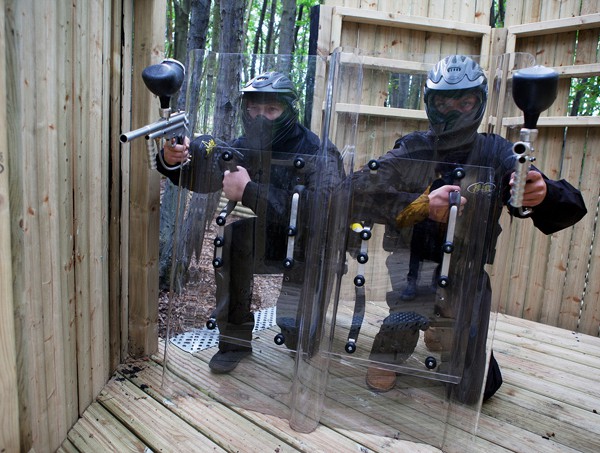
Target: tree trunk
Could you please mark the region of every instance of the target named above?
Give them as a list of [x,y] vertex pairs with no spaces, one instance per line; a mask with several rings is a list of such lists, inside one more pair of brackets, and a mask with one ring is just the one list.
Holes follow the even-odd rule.
[[[263,0],[261,11],[254,40],[253,53],[255,56],[261,53],[260,43],[262,38],[262,29],[266,15],[267,8],[269,0]],[[256,65],[252,64],[250,78],[254,78],[256,74],[255,73],[255,66]]]
[[266,43],[265,54],[274,54],[274,34],[275,36],[274,29],[275,18],[276,12],[277,0],[272,0],[271,6],[271,10],[269,19],[267,35],[266,39]]
[[227,141],[232,140],[235,127],[236,113],[239,101],[240,74],[242,69],[241,58],[236,58],[234,55],[243,53],[243,25],[244,9],[245,3],[234,0],[220,0],[220,53],[232,55],[227,59],[227,64],[220,65],[216,95],[215,112],[215,134],[217,138]]
[[[223,0],[215,2],[213,21],[218,19],[220,33],[218,39],[220,44],[219,53],[232,55],[222,60],[218,70],[215,103],[214,120],[215,130],[201,132],[210,133],[221,140],[228,141],[232,139],[236,124],[235,123],[239,97],[241,58],[235,56],[242,53],[244,6],[243,2],[228,0]],[[180,231],[180,236],[177,247],[178,261],[174,283],[177,291],[186,280],[189,264],[194,254],[199,259],[207,223],[211,221],[219,203],[220,193],[213,193],[205,194],[193,193]],[[190,35],[188,50],[192,50],[205,41],[206,33]],[[198,103],[195,99],[187,104],[193,107],[195,111],[189,112],[195,119]],[[194,74],[199,74],[203,61],[196,61],[193,68]],[[198,2],[197,8],[207,11],[206,2]],[[193,95],[199,95],[199,89],[191,88]],[[203,18],[201,24],[208,24],[207,18]]]
[[[291,55],[294,53],[295,41],[296,0],[282,0],[282,10],[280,26],[279,43],[279,55]],[[289,74],[292,68],[292,63],[291,58],[285,57],[279,59],[278,70],[285,74]]]
[[[220,25],[221,21],[221,0],[214,0],[213,12],[211,18],[212,23],[211,30],[219,30]],[[211,35],[211,49],[216,51],[220,49],[220,33],[214,32]]]
[[[574,97],[570,114],[570,116],[578,116],[579,111],[580,107],[581,101],[585,93],[585,89],[581,89],[576,92]],[[585,78],[581,80],[584,84],[588,80]]]
[[298,48],[298,37],[300,29],[300,25],[299,25],[302,20],[304,11],[304,5],[300,5],[300,8],[298,9],[298,13],[294,33],[294,41],[293,39],[294,45],[294,49]]
[[[189,25],[189,30],[187,36],[186,52],[185,57],[181,59],[188,71],[194,72],[196,68],[189,68],[189,56],[192,50],[197,49],[206,49],[206,39],[210,18],[211,0],[191,0],[190,4]],[[188,79],[185,77],[178,101],[178,109],[183,110],[185,107]],[[191,106],[197,109],[197,102],[192,101]],[[192,91],[196,93],[197,89]],[[192,117],[195,115],[189,115]]]
[[294,51],[295,43],[295,31],[296,7],[296,0],[282,0],[282,9],[280,25],[279,46],[279,54],[291,55]]
[[173,52],[173,57],[179,61],[184,61],[187,50],[186,44],[188,36],[188,30],[190,23],[190,6],[191,0],[175,0],[173,1],[175,16]]
[[[192,50],[205,48],[208,27],[210,16],[211,0],[187,0],[177,3],[186,3],[187,11],[181,7],[176,9],[176,30],[179,30],[179,42],[182,38],[185,29],[185,51],[176,44],[174,57],[185,65],[187,73],[199,74],[202,62],[194,61],[194,68],[190,67],[189,55]],[[177,201],[179,188],[167,180],[162,200],[160,216],[160,233],[159,268],[160,288],[164,290],[170,288],[172,256],[174,247],[173,240],[177,236],[175,231],[176,219],[178,210]],[[202,243],[207,209],[197,202],[185,219],[186,224],[180,230],[189,230],[191,223],[199,227],[199,237],[183,234],[178,238],[177,253],[177,258],[181,265],[177,267],[174,290],[179,291],[181,282],[185,280],[192,254],[196,251],[198,257],[200,252]],[[192,76],[192,84],[189,91],[191,98],[189,104],[188,116],[190,123],[190,133],[194,132],[196,114],[199,103],[197,97],[199,91],[193,84],[195,80]],[[185,77],[177,102],[177,110],[184,110],[186,103],[186,94],[188,90],[188,77]],[[194,243],[190,247],[186,245],[189,238],[195,238]],[[179,211],[181,218],[184,207],[180,206]]]

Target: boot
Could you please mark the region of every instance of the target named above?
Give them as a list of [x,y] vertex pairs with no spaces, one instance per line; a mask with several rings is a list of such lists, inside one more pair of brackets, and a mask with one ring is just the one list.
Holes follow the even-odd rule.
[[[429,326],[429,319],[415,312],[399,312],[390,314],[385,318],[379,331],[374,339],[369,359],[374,362],[394,364],[404,363],[412,354],[419,340],[419,330],[427,330]],[[366,383],[374,391],[383,392],[390,391],[396,384],[396,372],[376,367],[373,363],[367,368]]]
[[226,374],[235,369],[241,360],[252,353],[252,349],[245,349],[243,350],[236,350],[218,351],[211,359],[209,364],[210,371],[216,374]]
[[385,392],[389,391],[393,389],[396,383],[396,372],[379,368],[371,366],[367,368],[366,382],[369,388],[377,392]]
[[407,280],[407,285],[404,289],[400,296],[401,300],[406,301],[414,300],[417,294],[417,279],[410,276]]

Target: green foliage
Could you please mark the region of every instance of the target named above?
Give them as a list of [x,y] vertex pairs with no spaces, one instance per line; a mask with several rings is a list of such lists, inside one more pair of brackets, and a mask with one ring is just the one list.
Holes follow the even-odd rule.
[[169,58],[174,57],[174,43],[175,39],[174,32],[175,34],[176,13],[175,2],[178,0],[167,0],[166,20],[165,41],[165,56]]
[[[270,53],[278,53],[278,40],[282,7],[281,0],[246,0],[245,21],[247,32],[244,36],[244,46],[246,54],[264,54],[270,49]],[[295,55],[308,55],[310,27],[310,12],[312,7],[320,4],[320,0],[297,0],[296,15],[296,32]],[[173,56],[175,36],[177,13],[184,10],[185,0],[168,0],[166,14],[166,26],[165,47],[167,56]],[[211,20],[210,26],[207,35],[207,43],[213,43],[213,34],[219,30]],[[265,1],[267,2],[264,16],[261,22],[261,12]],[[267,36],[274,36],[269,48],[267,41]],[[275,6],[274,17],[271,16],[273,1],[277,2]],[[257,35],[259,47],[256,52],[254,48]],[[211,7],[211,16],[215,17],[213,11],[215,6],[213,1]],[[214,50],[208,45],[209,50]]]
[[[572,78],[571,83],[569,97],[569,111],[571,116],[596,116],[600,114],[600,76],[593,76],[582,78]],[[574,62],[578,56],[579,42],[580,37],[578,33],[577,38],[574,58]],[[596,56],[600,51],[600,38],[596,45]]]
[[[268,48],[266,38],[269,34],[269,25],[272,24],[273,28],[272,32],[275,37],[279,35],[280,20],[282,9],[281,0],[276,2],[275,16],[271,17],[271,8],[273,0],[269,0],[265,11],[265,15],[261,23],[261,11],[263,7],[264,0],[249,0],[250,5],[247,11],[248,18],[247,25],[247,33],[245,37],[245,43],[246,53],[250,54],[254,53],[261,54],[266,53]],[[308,51],[310,24],[310,11],[312,7],[321,3],[317,0],[297,0],[296,13],[296,24],[297,32],[296,36],[295,55],[307,55]],[[276,37],[270,53],[277,53],[278,45]],[[254,51],[254,44],[258,33],[259,37],[259,47],[257,52]]]
[[490,26],[494,28],[504,28],[505,10],[506,0],[493,0],[490,13]]
[[596,77],[580,78],[573,78],[570,91],[569,100],[569,110],[573,116],[595,116],[600,115],[600,76],[594,76]]

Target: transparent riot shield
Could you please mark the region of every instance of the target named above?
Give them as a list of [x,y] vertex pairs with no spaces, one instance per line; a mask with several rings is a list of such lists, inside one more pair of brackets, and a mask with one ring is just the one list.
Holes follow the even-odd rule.
[[[534,56],[528,53],[517,52],[499,55],[490,59],[489,84],[490,89],[485,128],[486,132],[492,134],[497,134],[515,143],[520,142],[520,131],[523,125],[523,113],[515,102],[513,94],[513,75],[521,69],[534,67],[536,63]],[[497,224],[492,225],[496,230],[494,237],[494,243],[499,251],[499,258],[491,261],[487,267],[493,283],[492,315],[491,322],[490,337],[493,333],[494,314],[502,313],[507,300],[523,297],[513,293],[512,275],[515,271],[511,269],[515,260],[510,258],[514,244],[533,239],[521,237],[524,225],[520,220],[515,220],[507,209]],[[520,167],[527,156],[514,152],[514,145],[513,152],[508,152],[503,165],[513,171]],[[530,143],[528,151],[534,152],[534,144]],[[541,134],[548,134],[547,130]],[[529,153],[529,157],[534,154]]]
[[[228,404],[277,415],[299,431],[312,432],[319,424],[383,435],[458,451],[470,443],[477,424],[493,334],[492,299],[488,275],[503,201],[504,172],[514,165],[514,155],[490,153],[486,141],[470,146],[468,152],[448,153],[416,139],[409,152],[382,158],[400,136],[428,128],[420,94],[427,72],[442,56],[423,55],[394,60],[341,50],[325,58],[220,54],[198,51],[189,56],[186,109],[190,120],[190,159],[183,166],[163,171],[178,189],[165,354],[165,387],[178,392],[171,375],[185,379]],[[283,110],[300,121],[283,147],[278,133],[286,124],[269,119],[265,100],[247,104],[246,83],[269,69],[285,74],[294,87],[294,94],[285,91],[279,100]],[[445,221],[431,221],[423,211],[425,196],[442,186],[452,186]],[[490,87],[490,97],[501,117],[509,95],[501,83]],[[510,79],[499,63],[493,78]],[[268,76],[253,87],[258,92],[269,86]],[[489,75],[496,60],[482,57]],[[269,88],[272,97],[283,90]],[[234,189],[241,179],[244,190]]]
[[[360,67],[353,52],[329,57],[220,54],[196,50],[189,58],[186,110],[189,118],[189,159],[180,166],[169,165],[164,153],[159,153],[158,168],[178,189],[168,315],[165,345],[164,388],[177,392],[174,376],[182,377],[228,403],[285,417],[299,431],[314,431],[320,419],[328,374],[328,340],[324,312],[338,290],[345,253],[345,232],[349,195],[347,174],[352,168],[356,114],[334,114],[342,80],[360,87]],[[340,134],[335,143],[329,137]]]
[[[333,406],[326,412],[335,422],[388,435],[441,447],[448,442],[447,436],[455,436],[464,444],[476,426],[486,367],[486,353],[491,297],[487,275],[484,271],[490,210],[497,186],[492,169],[473,165],[395,157],[371,160],[367,167],[353,174],[351,220],[348,226],[348,267],[342,281],[335,322],[328,397],[343,404],[343,409]],[[428,219],[427,194],[443,186],[452,186],[448,208],[448,220],[441,222]],[[466,202],[461,209],[461,196]]]
[[[499,138],[482,136],[456,147],[444,146],[443,142],[428,135],[426,122],[415,135],[403,128],[427,118],[422,111],[405,111],[401,105],[386,114],[373,93],[392,92],[398,80],[405,80],[407,94],[414,82],[424,83],[427,71],[443,56],[412,56],[404,61],[384,61],[367,57],[363,61],[363,92],[353,95],[355,104],[360,105],[359,129],[370,133],[358,134],[356,166],[351,178],[351,205],[348,222],[347,267],[342,279],[338,302],[329,306],[327,316],[331,323],[330,374],[322,423],[436,446],[445,451],[465,451],[474,439],[479,418],[491,353],[496,309],[505,288],[499,287],[494,298],[488,273],[493,271],[495,245],[501,230],[499,220],[508,198],[508,180],[517,160],[510,143]],[[504,117],[515,113],[510,87],[512,72],[533,63],[530,55],[519,54],[496,57],[473,57],[478,62],[487,62],[490,79],[488,109],[479,129],[511,125]],[[445,221],[430,220],[428,213],[428,194],[445,186],[451,188]],[[397,143],[400,149],[387,152],[378,150],[383,141],[392,144],[406,134],[406,139]],[[417,95],[413,107],[422,105],[422,98]],[[403,132],[391,137],[392,130]],[[494,267],[504,268],[505,262]]]
[[[474,440],[490,355],[494,324],[489,279],[485,270],[502,205],[503,172],[505,156],[488,151],[486,141],[466,142],[448,150],[440,140],[426,135],[430,125],[423,109],[422,89],[428,72],[443,56],[411,54],[400,60],[363,55],[363,90],[351,92],[351,103],[360,105],[355,165],[350,188],[352,194],[346,231],[348,237],[345,269],[336,303],[329,305],[328,316],[331,326],[330,370],[327,397],[322,423],[433,445],[447,451],[468,451]],[[444,186],[453,186],[445,222],[428,219],[427,194]],[[494,58],[472,57],[476,61],[489,66]],[[388,152],[405,135],[407,140],[399,143],[400,149]]]

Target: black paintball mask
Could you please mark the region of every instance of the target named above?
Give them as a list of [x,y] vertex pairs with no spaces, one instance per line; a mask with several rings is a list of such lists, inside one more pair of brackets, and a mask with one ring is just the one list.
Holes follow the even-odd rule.
[[[268,72],[258,76],[250,81],[242,90],[242,122],[245,136],[249,147],[258,150],[280,150],[281,146],[294,132],[298,119],[297,94],[291,81],[281,73],[275,72]],[[262,113],[256,114],[249,110],[249,100],[252,105],[268,107],[273,104],[278,104],[284,111],[276,118],[269,119]]]
[[[250,148],[258,150],[277,150],[287,140],[294,130],[297,119],[297,115],[288,104],[281,102],[276,95],[244,95],[242,102],[243,113],[242,117],[244,133]],[[283,107],[283,111],[280,116],[274,119],[270,119],[262,114],[253,116],[248,108],[248,100],[250,97],[255,104],[268,106],[270,104],[276,102]]]
[[[431,127],[437,135],[441,135],[455,131],[476,130],[479,126],[483,117],[484,107],[481,90],[477,89],[470,90],[453,90],[433,92],[428,96],[427,112]],[[469,112],[465,112],[458,107],[459,102],[470,95],[475,95],[476,103]],[[448,107],[440,111],[440,105],[447,105]]]

